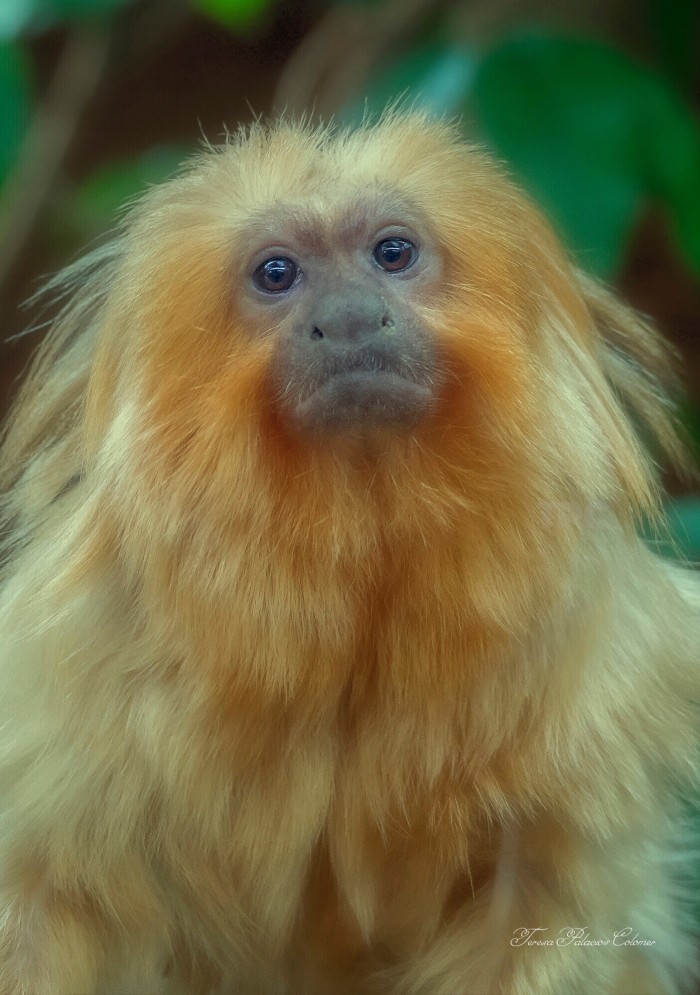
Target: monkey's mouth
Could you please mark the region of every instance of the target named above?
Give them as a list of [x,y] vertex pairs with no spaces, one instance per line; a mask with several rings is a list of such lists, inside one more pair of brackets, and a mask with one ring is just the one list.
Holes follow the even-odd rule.
[[429,411],[434,402],[434,387],[426,370],[425,357],[415,358],[374,347],[343,351],[327,357],[309,371],[293,393],[293,417],[303,428],[314,430],[340,430],[358,425],[372,425],[402,428],[411,427]]

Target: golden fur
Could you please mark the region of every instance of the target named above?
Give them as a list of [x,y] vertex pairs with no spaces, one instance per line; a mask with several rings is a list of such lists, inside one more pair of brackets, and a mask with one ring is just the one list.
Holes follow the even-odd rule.
[[[636,538],[634,520],[655,510],[658,490],[639,435],[677,456],[673,419],[664,394],[669,362],[659,338],[608,292],[572,268],[542,218],[484,154],[461,143],[451,127],[398,113],[348,134],[281,124],[254,128],[201,155],[182,176],[152,191],[133,209],[114,244],[66,273],[59,284],[70,297],[35,362],[6,433],[1,468],[7,536],[0,606],[0,995],[155,995],[162,993],[265,995],[676,995],[692,963],[692,945],[683,905],[684,856],[678,797],[695,779],[699,727],[700,585],[691,572],[661,560]],[[285,431],[267,377],[275,331],[245,316],[236,294],[244,263],[237,235],[277,203],[309,211],[330,234],[341,207],[364,189],[396,190],[426,216],[443,252],[444,286],[420,307],[448,372],[435,413],[413,431],[303,440]],[[584,929],[601,945],[527,946],[521,930],[556,939],[563,928]],[[650,947],[609,942],[627,927]]]

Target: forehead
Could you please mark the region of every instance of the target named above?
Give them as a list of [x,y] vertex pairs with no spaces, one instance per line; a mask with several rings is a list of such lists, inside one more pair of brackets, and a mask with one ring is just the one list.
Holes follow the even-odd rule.
[[296,199],[284,199],[261,208],[250,216],[240,231],[241,247],[253,250],[260,243],[291,240],[315,252],[339,243],[353,243],[385,226],[405,227],[415,231],[425,230],[429,221],[408,199],[393,191],[372,192],[362,192],[336,197],[320,194],[312,194]]

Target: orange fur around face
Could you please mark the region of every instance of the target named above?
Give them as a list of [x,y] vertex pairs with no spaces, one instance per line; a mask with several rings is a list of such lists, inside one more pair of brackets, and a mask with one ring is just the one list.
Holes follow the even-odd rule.
[[[568,262],[543,220],[484,154],[461,143],[450,128],[415,115],[390,115],[374,126],[342,134],[283,123],[243,133],[143,199],[114,243],[62,277],[69,300],[42,348],[6,434],[1,467],[7,535],[0,601],[0,995],[168,993],[251,995],[677,995],[693,962],[682,880],[689,867],[677,798],[697,775],[700,587],[693,574],[659,560],[634,534],[634,516],[655,510],[656,486],[636,428],[674,455],[678,449],[664,391],[668,360],[655,333]],[[415,274],[386,277],[370,268],[351,299],[361,305],[366,287],[412,332],[406,347],[431,358],[431,376],[414,371],[431,400],[399,425],[390,403],[322,432],[289,416],[290,391],[307,401],[303,368],[285,378],[304,288],[271,305],[251,288],[260,259],[305,244],[315,301],[357,282],[350,246],[387,226],[408,226],[421,253]]]

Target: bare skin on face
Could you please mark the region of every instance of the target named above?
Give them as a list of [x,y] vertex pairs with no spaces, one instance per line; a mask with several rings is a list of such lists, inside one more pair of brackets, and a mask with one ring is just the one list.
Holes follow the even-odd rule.
[[420,309],[427,293],[440,276],[440,260],[426,224],[403,202],[386,198],[363,198],[347,205],[338,218],[325,219],[320,211],[283,206],[266,218],[256,219],[256,229],[273,233],[271,239],[250,252],[244,297],[255,318],[277,326],[277,339],[271,372],[280,408],[291,429],[312,434],[387,427],[408,430],[432,411],[440,381],[439,363]]

